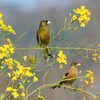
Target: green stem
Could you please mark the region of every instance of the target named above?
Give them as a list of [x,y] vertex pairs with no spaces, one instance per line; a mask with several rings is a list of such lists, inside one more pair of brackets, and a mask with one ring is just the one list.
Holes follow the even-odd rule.
[[40,72],[44,70],[48,67],[56,62],[57,61],[54,61],[52,62],[45,67],[40,70]]
[[[26,100],[27,97],[28,97],[34,93],[37,92],[37,89],[40,90],[53,86],[52,85],[54,85],[54,84],[46,84],[46,85],[43,85],[39,87],[33,91],[29,95],[25,97],[24,100]],[[100,100],[100,98],[95,95],[85,90],[80,88],[77,88],[77,90],[87,94],[97,99],[97,100]],[[75,90],[76,88],[73,87],[72,86],[66,86],[66,88],[69,88],[69,89]],[[65,87],[65,86],[64,87]]]
[[26,81],[26,88],[25,93],[26,91],[26,98],[27,96],[26,100],[28,100],[28,90],[27,86],[28,88],[27,82],[27,78]]
[[54,40],[58,37],[61,33],[69,28],[70,28],[71,24],[75,21],[71,21],[68,25],[63,27],[63,25],[57,34],[53,37],[50,43],[50,45],[53,41]]
[[3,100],[4,100],[12,94],[10,92],[7,96],[2,99]]
[[[39,73],[44,70],[48,67],[56,62],[55,60],[54,62],[53,62],[49,64],[45,67],[40,70]],[[32,81],[27,87],[27,90],[33,83]]]
[[[90,51],[97,52],[98,50],[99,49],[86,48],[76,47],[78,48],[72,47],[61,47],[63,48],[59,47],[49,47],[50,49],[54,49],[61,50],[59,49],[66,50],[83,50],[87,51],[85,50]],[[39,48],[16,48],[18,49],[14,49],[17,50],[37,50]],[[40,48],[43,49],[45,48]]]
[[1,39],[0,40],[0,44],[2,42],[7,33],[5,31],[4,34],[3,34]]
[[29,95],[25,97],[24,100],[27,100],[25,99],[34,93],[37,92],[37,89],[40,90],[44,89],[53,85],[54,84],[45,84],[47,85],[43,85],[33,91],[29,94],[27,94]]

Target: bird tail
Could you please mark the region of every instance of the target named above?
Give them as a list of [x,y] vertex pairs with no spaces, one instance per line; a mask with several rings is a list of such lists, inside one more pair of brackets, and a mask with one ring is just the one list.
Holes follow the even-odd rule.
[[60,88],[62,86],[58,85],[55,85],[51,87],[51,89]]
[[60,88],[62,84],[60,81],[59,83],[54,85],[50,88],[53,88],[51,89]]
[[50,52],[50,50],[47,46],[44,50],[44,56],[45,60],[49,55],[52,59],[53,57]]

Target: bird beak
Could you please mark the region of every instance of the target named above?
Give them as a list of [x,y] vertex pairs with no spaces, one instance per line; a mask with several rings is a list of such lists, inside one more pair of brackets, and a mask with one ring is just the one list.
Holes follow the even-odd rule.
[[52,22],[48,21],[47,24],[50,24]]
[[82,64],[78,63],[77,66],[80,66]]

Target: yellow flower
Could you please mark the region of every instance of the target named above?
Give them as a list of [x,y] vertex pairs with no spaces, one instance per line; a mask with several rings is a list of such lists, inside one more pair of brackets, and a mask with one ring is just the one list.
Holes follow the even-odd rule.
[[0,24],[4,24],[3,20],[0,20]]
[[12,65],[8,65],[8,69],[12,70],[13,69]]
[[13,97],[15,98],[19,97],[19,93],[18,95],[17,91],[13,91],[15,92],[12,92]]
[[23,91],[21,94],[22,97],[25,97],[25,93]]
[[17,80],[17,76],[14,76],[12,79],[13,81]]
[[55,60],[59,63],[60,63],[59,69],[60,67],[60,69],[63,68],[62,63],[65,64],[67,64],[67,59],[66,61],[67,58],[65,54],[64,55],[63,51],[60,50],[58,54],[58,58]]
[[87,74],[85,76],[89,78],[92,84],[94,82],[94,78],[93,73],[94,75],[93,71],[89,70],[87,70]]
[[33,82],[37,82],[38,80],[38,79],[35,75],[33,78]]
[[13,59],[11,58],[7,58],[9,59],[5,59],[5,64],[9,66],[7,67],[10,69],[12,69],[13,61]]
[[77,16],[75,15],[73,15],[72,18],[73,21],[77,19]]
[[33,56],[30,55],[29,60],[29,61],[31,64],[35,64],[36,60]]
[[80,23],[81,28],[82,27],[85,27],[85,24],[84,23]]
[[61,69],[63,69],[63,65],[61,63],[59,67]]
[[21,85],[18,87],[23,90],[25,88],[23,87],[25,86]]
[[11,43],[11,42],[10,38],[7,38],[7,42],[10,43]]
[[33,73],[29,72],[31,71],[27,71],[26,70],[25,75],[29,77],[33,76]]
[[92,60],[95,61],[98,59],[94,57],[93,58],[92,56]]
[[1,12],[0,14],[0,19],[1,19],[3,15],[2,14]]
[[72,21],[73,21],[77,20],[79,23],[81,28],[82,27],[83,27],[83,29],[90,20],[90,17],[91,13],[92,12],[88,11],[89,10],[84,7],[86,6],[82,6],[79,8],[73,9],[73,10],[75,14],[72,15]]
[[27,60],[27,56],[25,56],[23,58],[25,62]]
[[78,27],[76,27],[72,30],[77,31],[78,29]]
[[14,32],[16,31],[12,29],[12,26],[8,25],[7,28],[7,32],[14,34],[17,34]]
[[67,58],[65,54],[64,55],[63,51],[60,50],[58,54],[58,58],[55,60],[59,63],[62,63],[67,64],[66,58]]
[[13,89],[13,88],[9,86],[10,87],[7,87],[6,91],[12,91]]
[[99,56],[97,55],[99,54],[96,53],[92,54],[92,56]]
[[97,45],[100,46],[100,43]]
[[87,86],[89,83],[89,81],[85,80],[84,81],[84,82]]
[[7,74],[10,78],[11,77],[11,73],[8,72]]
[[90,77],[91,84],[92,83],[94,83],[94,77]]

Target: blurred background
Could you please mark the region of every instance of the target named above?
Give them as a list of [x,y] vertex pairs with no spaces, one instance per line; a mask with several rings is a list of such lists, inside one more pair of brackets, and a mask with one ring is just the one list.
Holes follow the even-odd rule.
[[[67,31],[66,30],[63,34],[68,36],[67,41],[69,42],[73,42],[78,39],[80,39],[77,43],[72,46],[76,46],[78,47],[83,40],[87,39],[84,44],[94,44],[92,43],[96,42],[94,48],[97,48],[98,44],[100,41],[100,0],[51,0],[0,0],[0,11],[3,15],[3,19],[6,25],[7,24],[12,25],[16,32],[16,36],[14,35],[10,35],[11,41],[15,42],[19,36],[26,32],[29,32],[17,43],[17,47],[26,48],[30,47],[35,46],[37,45],[36,38],[36,33],[38,29],[40,21],[44,19],[50,20],[52,25],[48,26],[50,30],[52,28],[54,34],[56,35],[59,31],[58,24],[58,22],[60,26],[63,25],[64,19],[66,17],[68,22],[70,20],[69,17],[69,13],[74,9],[83,5],[85,5],[87,9],[91,12],[91,21],[87,24],[85,28],[79,28],[79,30],[75,31],[71,29]],[[67,66],[64,66],[64,69],[59,70],[59,66],[57,64],[53,65],[53,70],[49,71],[49,72],[45,79],[45,83],[53,83],[57,81],[61,78],[61,76],[69,66],[72,61],[79,61],[81,64],[80,71],[82,68],[82,72],[83,71],[81,75],[84,75],[86,72],[86,70],[90,69],[94,71],[95,78],[95,82],[96,83],[92,84],[92,88],[88,88],[87,86],[87,90],[94,94],[99,91],[100,91],[100,84],[99,86],[100,78],[100,65],[99,61],[94,62],[91,58],[91,52],[89,52],[89,57],[87,58],[80,56],[82,55],[71,56],[68,52],[64,51],[65,54],[66,52],[68,62]],[[62,88],[60,89],[50,90],[52,89],[49,88],[42,90],[42,94],[46,99],[47,100],[84,100],[84,94],[80,93],[77,93],[71,90],[66,91],[68,90]],[[30,88],[30,92],[32,91],[39,86],[43,85],[42,84],[43,77],[47,70],[46,70],[39,74],[38,75],[39,79],[39,83],[33,84]],[[7,79],[1,78],[0,85],[0,93],[4,93],[5,87],[8,85],[6,81],[9,79]],[[41,69],[41,67],[45,67],[48,63],[44,61],[39,63],[35,66],[37,69]],[[37,51],[29,51],[28,54],[26,52],[20,51],[23,55],[29,55],[29,53],[34,56],[36,52]],[[29,100],[32,100],[36,98],[37,92],[29,97]],[[81,87],[79,80],[78,80],[73,84],[77,87]],[[49,45],[54,47],[57,43],[57,41],[56,41]],[[86,95],[87,100],[95,100],[94,98],[90,98]],[[13,57],[17,59],[18,59],[19,55],[17,55]],[[52,61],[56,58],[54,58],[50,60]],[[70,52],[74,53],[74,50]],[[70,91],[71,93],[67,92]]]

